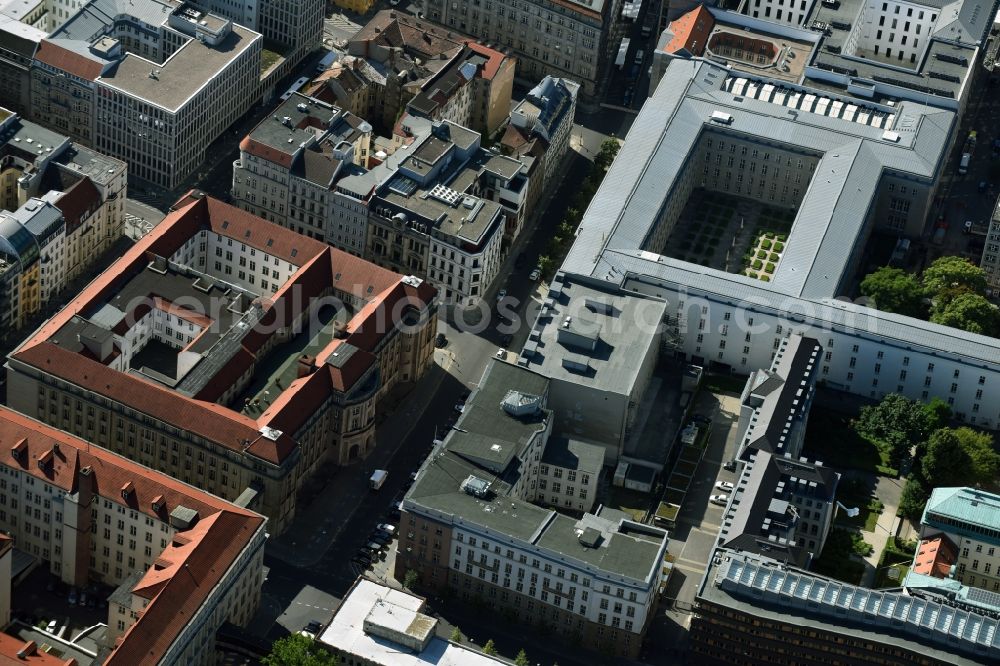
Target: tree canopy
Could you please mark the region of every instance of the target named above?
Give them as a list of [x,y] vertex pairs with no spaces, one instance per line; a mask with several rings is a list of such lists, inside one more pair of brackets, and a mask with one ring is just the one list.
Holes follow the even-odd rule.
[[1000,318],[1000,311],[983,296],[977,293],[963,292],[936,305],[930,318],[932,322],[975,333],[987,335],[996,335]]
[[275,641],[269,654],[263,658],[262,663],[266,666],[335,666],[339,663],[337,657],[328,652],[314,640],[297,633]]
[[924,301],[925,292],[924,288],[915,276],[897,268],[882,267],[866,276],[860,286],[861,293],[871,300],[871,306],[883,311],[897,313],[917,317],[925,317],[925,311]]
[[986,280],[984,271],[961,256],[943,256],[932,263],[924,272],[922,278],[924,287],[930,292],[938,296],[943,296],[947,294],[965,292],[982,293],[986,287]]
[[953,429],[943,428],[933,432],[928,440],[926,452],[921,461],[922,476],[929,488],[960,485],[965,485],[970,479],[971,460],[963,447],[962,442]]
[[896,466],[907,458],[912,447],[925,439],[928,433],[931,417],[923,404],[908,399],[900,394],[887,394],[880,404],[862,407],[859,417],[852,423],[856,432],[875,443]]

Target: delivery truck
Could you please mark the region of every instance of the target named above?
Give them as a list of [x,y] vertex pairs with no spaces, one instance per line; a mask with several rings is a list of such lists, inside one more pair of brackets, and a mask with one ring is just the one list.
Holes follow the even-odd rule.
[[372,474],[370,478],[370,488],[373,490],[379,490],[383,485],[388,475],[386,470],[377,469]]

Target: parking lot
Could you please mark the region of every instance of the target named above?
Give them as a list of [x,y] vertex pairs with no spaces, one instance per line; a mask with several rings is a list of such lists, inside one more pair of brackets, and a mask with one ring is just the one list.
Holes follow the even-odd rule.
[[[57,583],[45,566],[39,566],[12,590],[12,616],[28,627],[33,627],[42,639],[54,639],[51,644],[66,643],[75,643],[85,650],[96,652],[98,642],[103,636],[108,618],[107,597],[112,591],[108,588],[91,587],[84,599],[79,590],[74,590],[61,583]],[[69,603],[72,597],[74,604]]]

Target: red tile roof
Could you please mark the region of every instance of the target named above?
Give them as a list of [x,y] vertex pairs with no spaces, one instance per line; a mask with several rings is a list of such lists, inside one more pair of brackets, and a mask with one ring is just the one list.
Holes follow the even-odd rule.
[[89,177],[85,176],[71,187],[55,202],[55,206],[61,211],[66,222],[66,234],[70,233],[77,228],[95,211],[101,206],[101,194]]
[[[78,662],[74,659],[65,660],[55,656],[38,650],[37,644],[33,641],[27,642],[19,638],[6,634],[0,633],[0,666],[75,666]],[[24,649],[24,658],[18,657],[18,653]]]
[[240,142],[240,150],[257,157],[279,165],[287,169],[291,168],[293,160],[293,155],[271,147],[255,139],[248,135]]
[[94,81],[102,72],[104,65],[98,61],[88,58],[73,51],[64,48],[49,40],[41,40],[35,55],[36,60],[88,81]]
[[[257,420],[214,402],[257,361],[257,355],[268,339],[277,317],[283,326],[291,324],[311,300],[330,292],[352,305],[366,304],[350,323],[351,343],[367,352],[373,352],[381,338],[395,329],[387,324],[403,299],[410,299],[418,309],[433,301],[436,291],[425,281],[418,289],[405,284],[396,273],[192,191],[177,201],[171,214],[41,327],[11,357],[168,423],[182,423],[193,432],[224,447],[249,453],[277,465],[295,449],[289,429],[275,442],[261,435],[260,428],[270,422],[302,423],[301,414],[282,416],[272,413]],[[151,255],[170,256],[200,229],[209,229],[301,266],[272,298],[261,324],[244,337],[243,347],[193,399],[138,376],[119,372],[87,356],[54,344],[48,340],[75,316],[108,299],[150,261]],[[348,386],[360,375],[355,361],[349,370],[327,378],[326,391]],[[304,400],[319,407],[313,394],[297,397],[293,394],[299,383],[292,383],[285,402],[292,405]],[[310,384],[310,391],[320,384]]]
[[191,529],[177,535],[132,591],[150,601],[138,619],[121,638],[105,662],[105,666],[131,666],[157,663],[194,617],[213,590],[265,522],[261,516],[250,518],[240,513],[225,510],[203,518]]
[[[153,470],[65,432],[44,424],[0,405],[0,464],[20,470],[67,492],[78,490],[79,470],[90,466],[95,492],[106,499],[164,521],[179,504],[197,511],[202,517],[224,510],[231,510],[248,517],[258,516],[251,511],[240,509],[218,497]],[[36,461],[45,456],[52,456],[52,464],[40,469]],[[127,502],[122,498],[121,489],[131,482],[132,491]],[[22,443],[25,453],[15,458],[11,449]],[[164,501],[161,510],[153,510],[153,500],[159,497]]]
[[958,553],[957,548],[947,536],[940,535],[934,538],[922,540],[914,557],[912,570],[916,573],[941,578],[948,578],[951,574],[951,568],[956,562]]
[[702,4],[698,7],[671,22],[668,29],[674,37],[665,45],[664,50],[672,54],[682,50],[699,57],[704,51],[709,36],[714,26],[714,17]]
[[479,54],[484,56],[488,59],[479,74],[483,78],[491,80],[496,74],[504,60],[507,56],[501,52],[478,43],[474,41],[468,40],[465,43],[470,49]]

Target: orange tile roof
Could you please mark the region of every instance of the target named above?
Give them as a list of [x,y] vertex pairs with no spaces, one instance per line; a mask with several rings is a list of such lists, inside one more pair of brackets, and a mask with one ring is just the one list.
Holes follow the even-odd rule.
[[[78,490],[79,470],[85,467],[91,468],[95,492],[111,501],[164,521],[179,504],[195,510],[203,517],[225,509],[239,512],[246,516],[258,516],[253,512],[235,507],[223,499],[160,473],[65,432],[37,421],[0,405],[0,464],[18,469],[67,492]],[[36,461],[50,455],[53,463],[41,469]],[[122,497],[121,489],[130,482],[132,490],[127,501]],[[152,501],[159,497],[163,502],[162,508],[154,510]],[[15,446],[26,452],[15,458],[12,451]]]
[[36,60],[59,70],[67,72],[87,81],[94,81],[102,72],[104,65],[98,61],[91,59],[58,45],[54,42],[42,39],[35,54]]
[[260,158],[279,165],[287,169],[291,169],[293,158],[289,153],[277,150],[247,135],[240,143],[240,150]]
[[488,58],[479,74],[483,78],[491,80],[496,74],[504,60],[507,56],[501,52],[483,45],[469,39],[465,43],[467,47],[479,54]]
[[250,518],[232,511],[224,510],[202,519],[191,529],[177,535],[152,567],[133,589],[134,593],[150,600],[138,619],[121,638],[105,662],[105,666],[134,666],[138,664],[157,663],[194,617],[207,598],[265,522],[262,517]]
[[[10,357],[100,394],[167,423],[183,423],[190,431],[227,448],[246,452],[278,465],[295,449],[289,431],[275,442],[259,434],[261,426],[269,424],[263,416],[257,420],[214,402],[257,361],[257,355],[267,341],[278,316],[282,326],[291,324],[311,299],[323,296],[332,288],[334,295],[366,304],[349,324],[355,346],[372,353],[380,339],[395,329],[387,325],[397,303],[406,297],[419,307],[434,300],[436,292],[426,281],[418,289],[405,285],[398,274],[328,245],[278,226],[232,206],[192,191],[180,199],[166,218],[41,327]],[[135,375],[122,373],[82,354],[52,344],[49,339],[79,313],[86,312],[118,291],[119,287],[150,262],[151,255],[170,256],[200,229],[209,229],[300,266],[272,298],[260,325],[245,336],[241,349],[193,399]],[[337,390],[359,376],[354,363],[351,371],[328,379],[327,390]],[[314,395],[296,398],[290,393],[286,403],[314,402]],[[296,415],[271,418],[288,423],[302,423]],[[296,382],[282,393],[300,388]],[[378,321],[369,317],[378,311]],[[318,381],[308,390],[317,390]]]
[[[0,666],[75,666],[78,662],[74,659],[61,659],[55,656],[38,650],[37,644],[33,641],[27,642],[19,638],[6,634],[0,633]],[[25,657],[21,658],[16,655],[23,649]]]
[[672,54],[684,50],[696,56],[702,55],[709,36],[714,26],[714,17],[702,4],[698,7],[671,22],[668,29],[674,37],[665,45],[664,51]]
[[912,570],[916,573],[941,578],[948,578],[951,574],[951,568],[956,562],[958,553],[957,548],[948,537],[942,534],[934,538],[922,540],[914,557]]

